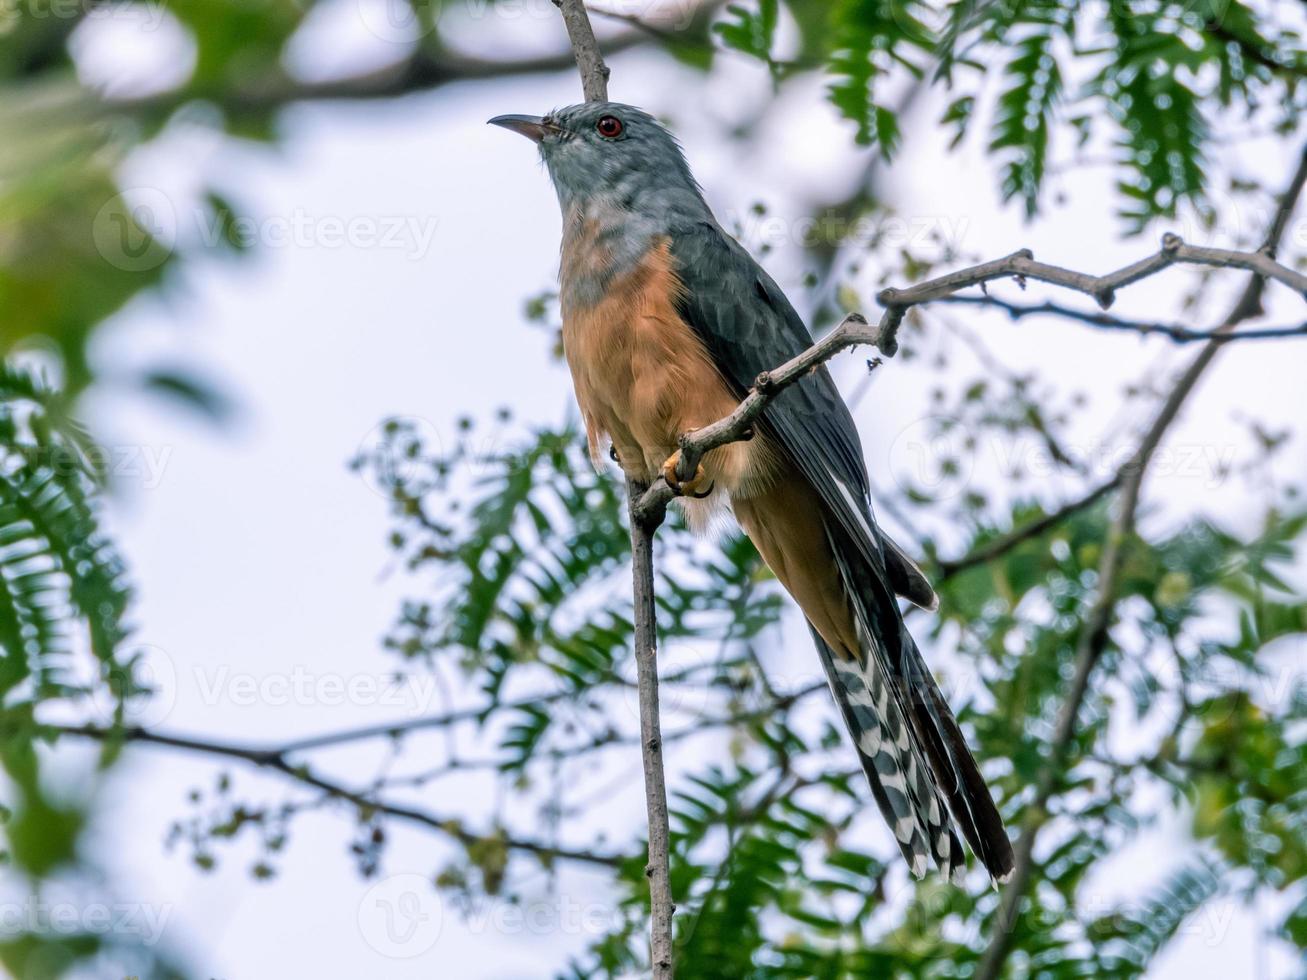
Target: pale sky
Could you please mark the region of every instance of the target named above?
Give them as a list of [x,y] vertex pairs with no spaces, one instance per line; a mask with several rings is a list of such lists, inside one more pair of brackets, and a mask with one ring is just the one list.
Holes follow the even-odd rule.
[[[579,97],[573,74],[449,87],[381,105],[300,107],[285,113],[278,147],[236,144],[183,125],[127,165],[123,185],[172,207],[178,236],[202,235],[187,194],[210,179],[253,219],[259,247],[243,261],[220,255],[189,265],[165,293],[136,302],[103,331],[95,355],[109,376],[162,358],[196,367],[232,395],[240,413],[226,432],[116,389],[88,403],[89,422],[121,462],[110,518],[139,594],[132,615],[163,692],[141,720],[173,732],[268,743],[440,709],[440,692],[416,682],[392,697],[365,693],[395,667],[379,643],[401,596],[420,587],[391,565],[384,500],[344,465],[386,415],[410,415],[451,445],[458,415],[485,417],[507,404],[523,422],[558,423],[571,411],[570,385],[545,333],[523,323],[522,301],[555,281],[559,221],[555,198],[529,144],[483,122],[499,112],[539,112]],[[169,823],[188,814],[187,791],[231,770],[241,797],[275,803],[291,789],[285,781],[173,751],[131,750],[102,797],[94,851],[120,901],[140,905],[197,975],[243,980],[277,976],[538,978],[582,951],[615,912],[602,878],[569,869],[536,885],[529,916],[493,902],[465,920],[433,895],[423,898],[420,932],[396,946],[374,914],[380,899],[400,901],[412,874],[429,875],[452,852],[441,838],[394,823],[379,881],[360,881],[347,853],[352,827],[332,808],[298,817],[273,881],[252,884],[246,871],[257,853],[247,841],[218,849],[219,869],[198,874],[184,846],[164,851]],[[769,96],[764,72],[733,58],[706,83],[658,54],[613,57],[612,96],[673,117],[694,169],[724,224],[761,198],[783,219],[800,214],[805,200],[838,198],[861,168],[817,81],[793,87],[754,147],[734,147],[719,137]],[[1151,251],[1162,231],[1122,244],[1105,168],[1054,182],[1068,201],[1035,226],[1024,225],[1016,208],[1000,208],[979,132],[955,155],[934,127],[938,104],[922,102],[883,189],[909,236],[939,228],[979,259],[1030,246],[1041,260],[1101,272]],[[1241,416],[1282,424],[1302,418],[1303,341],[1229,347],[1167,440],[1175,455],[1147,484],[1148,519],[1169,526],[1200,507],[1247,531],[1261,500],[1246,480],[1214,476],[1213,466],[1248,443]],[[1073,325],[1018,324],[964,310],[956,318],[978,326],[1003,362],[1091,395],[1073,444],[1088,457],[1110,459],[1122,444],[1096,441],[1111,418],[1137,429],[1139,417],[1119,418],[1120,386],[1150,369],[1160,385],[1193,351]],[[1261,947],[1256,911],[1223,900],[1200,912],[1150,974],[1162,980],[1208,975],[1289,977],[1294,963],[1287,950]],[[936,378],[923,359],[889,362],[857,411],[870,469],[881,485],[915,463],[908,449]],[[316,28],[332,64],[297,61],[306,71],[350,70],[387,55],[376,6],[334,3]],[[1144,837],[1095,888],[1109,898],[1161,877],[1187,847],[1182,826]],[[140,27],[112,22],[84,42],[89,77],[111,77],[139,61]],[[1168,315],[1189,274],[1176,272],[1125,291],[1117,304],[1125,315]],[[637,828],[644,817],[638,770],[596,815],[596,825]],[[1239,167],[1282,185],[1291,167],[1275,142],[1240,149]],[[364,781],[383,747],[367,745],[320,757],[340,780]],[[472,813],[494,796],[471,784],[420,798],[433,811]],[[529,8],[504,34],[561,41],[557,25]],[[778,248],[765,264],[801,300],[793,248]],[[1227,276],[1195,325],[1214,324],[1243,280]],[[1273,286],[1270,324],[1303,319],[1293,297]],[[860,380],[863,358],[849,356],[834,366],[846,393]],[[1301,478],[1307,453],[1297,437],[1279,466]],[[989,481],[1003,460],[982,445],[974,478]],[[745,228],[746,245],[787,236],[788,226]],[[871,807],[861,833],[883,845],[883,829]],[[926,340],[928,352],[957,344],[944,333]],[[1288,241],[1307,245],[1301,217]],[[1063,296],[1033,286],[1028,299]]]

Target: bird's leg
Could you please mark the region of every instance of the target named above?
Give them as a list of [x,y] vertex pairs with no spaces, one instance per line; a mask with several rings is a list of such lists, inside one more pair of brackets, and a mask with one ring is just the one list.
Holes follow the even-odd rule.
[[696,467],[696,471],[692,477],[686,480],[679,480],[677,472],[681,459],[681,450],[677,449],[664,463],[661,469],[662,475],[670,488],[678,495],[701,499],[710,495],[714,489],[715,483],[709,480],[701,463]]

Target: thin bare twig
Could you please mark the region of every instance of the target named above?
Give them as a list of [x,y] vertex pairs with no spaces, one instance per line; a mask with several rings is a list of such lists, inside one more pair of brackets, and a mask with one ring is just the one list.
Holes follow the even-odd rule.
[[1196,330],[1177,324],[1126,319],[1108,314],[1083,310],[1052,302],[1037,304],[1019,304],[994,296],[954,295],[940,298],[939,302],[951,304],[991,307],[1004,311],[1013,320],[1038,315],[1049,315],[1078,321],[1111,330],[1133,332],[1146,336],[1159,335],[1178,343],[1206,342],[1210,340],[1222,343],[1251,340],[1280,339],[1307,336],[1307,323],[1290,326],[1258,328],[1222,334],[1214,330]]
[[135,727],[46,726],[40,729],[53,733],[111,743],[149,744],[238,760],[277,772],[321,792],[328,797],[348,803],[364,812],[379,813],[439,831],[466,846],[474,845],[492,837],[510,849],[530,853],[545,861],[566,860],[614,868],[627,859],[625,855],[557,846],[507,833],[501,827],[483,834],[466,829],[458,819],[383,800],[367,792],[354,789],[313,773],[307,766],[291,761],[277,748],[260,747],[157,732]]
[[1043,281],[1089,295],[1105,310],[1114,302],[1116,291],[1177,264],[1185,264],[1244,269],[1281,282],[1303,296],[1307,296],[1307,276],[1274,261],[1274,248],[1267,247],[1253,252],[1187,245],[1178,235],[1168,233],[1163,236],[1160,249],[1156,253],[1104,275],[1091,275],[1035,261],[1030,250],[1024,249],[1003,258],[944,275],[907,288],[881,290],[876,299],[889,311],[926,303],[954,293],[963,288],[1000,278],[1013,277]]
[[585,101],[608,101],[607,87],[610,71],[604,60],[595,37],[584,3],[573,0],[552,0],[561,12],[581,79]]
[[[641,751],[648,824],[648,860],[646,866],[651,898],[650,949],[651,974],[655,980],[670,980],[674,975],[672,920],[675,911],[670,884],[670,833],[659,713],[657,651],[657,631],[654,588],[653,539],[665,516],[665,506],[642,506],[646,488],[632,480],[627,485],[632,560],[634,639],[641,735]],[[606,101],[609,72],[596,41],[583,0],[553,0],[561,12],[570,39],[587,101]]]
[[[715,448],[751,437],[753,424],[773,397],[807,373],[844,349],[864,344],[877,347],[887,358],[897,353],[897,332],[909,308],[947,298],[960,290],[1001,278],[1033,279],[1085,293],[1106,309],[1114,300],[1116,291],[1178,263],[1247,269],[1262,277],[1276,279],[1307,297],[1307,277],[1275,261],[1271,244],[1255,252],[1230,250],[1186,245],[1178,236],[1169,233],[1163,236],[1160,249],[1150,256],[1103,275],[1091,275],[1036,261],[1028,248],[1008,256],[948,273],[909,287],[883,289],[876,298],[885,311],[874,327],[858,314],[850,313],[835,330],[783,365],[760,374],[743,400],[729,416],[691,433],[681,434],[677,475],[682,481],[692,478],[704,454]],[[637,510],[654,512],[664,507],[676,494],[662,477],[649,488]],[[1255,306],[1242,319],[1261,312],[1259,289]],[[1211,341],[1219,347],[1224,338]]]
[[[707,426],[681,436],[679,442],[681,454],[677,470],[678,477],[687,481],[695,472],[703,456],[711,450],[749,437],[753,424],[776,394],[844,349],[863,344],[881,347],[883,327],[869,325],[861,315],[852,312],[827,335],[802,353],[774,369],[760,374],[747,395],[731,414]],[[661,476],[647,491],[637,505],[637,513],[655,513],[676,495]]]
[[651,906],[651,966],[653,978],[661,979],[674,977],[672,921],[675,909],[670,886],[670,835],[659,715],[656,620],[652,548],[654,535],[664,515],[638,511],[645,488],[634,481],[627,482],[633,567],[634,641],[637,672],[642,762],[644,768],[649,846],[645,872],[650,884]]
[[1059,525],[1070,516],[1090,507],[1120,485],[1123,476],[1119,473],[1080,497],[1043,516],[1005,534],[957,559],[938,562],[939,575],[937,580],[942,582],[976,566],[987,563],[1001,557],[1024,542],[1034,538]]
[[[976,972],[975,980],[998,980],[1011,948],[1016,920],[1033,871],[1033,851],[1040,829],[1048,819],[1048,805],[1061,776],[1067,751],[1074,736],[1078,714],[1088,690],[1090,678],[1108,644],[1127,541],[1133,535],[1143,480],[1152,456],[1197,383],[1224,345],[1216,338],[1207,343],[1175,384],[1131,458],[1118,471],[1123,485],[1118,513],[1110,529],[1099,565],[1097,596],[1081,627],[1072,680],[1057,721],[1047,757],[1017,843],[1014,870],[1003,894],[988,948]],[[1279,244],[1307,180],[1307,146],[1303,150],[1296,170],[1280,201],[1260,253],[1268,258]],[[1261,312],[1266,270],[1259,265],[1217,332],[1226,335],[1246,319]]]

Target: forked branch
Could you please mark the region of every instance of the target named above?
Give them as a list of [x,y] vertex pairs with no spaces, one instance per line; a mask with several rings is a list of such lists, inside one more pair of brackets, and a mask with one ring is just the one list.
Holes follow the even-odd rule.
[[[670,833],[660,726],[657,657],[657,630],[654,589],[653,538],[665,515],[665,504],[643,507],[647,487],[629,481],[627,485],[633,568],[634,636],[643,767],[648,825],[648,858],[645,871],[649,881],[651,906],[650,941],[651,976],[656,980],[670,980],[675,975],[672,920],[675,909],[670,886],[669,838]],[[582,0],[554,0],[564,19],[587,101],[606,101],[609,70],[602,57]]]
[[[864,344],[877,347],[887,358],[897,353],[897,330],[911,307],[949,298],[967,288],[1010,276],[1020,283],[1034,279],[1089,295],[1104,309],[1112,305],[1118,290],[1178,264],[1245,269],[1254,275],[1221,326],[1208,336],[1192,335],[1181,327],[1169,332],[1177,340],[1205,339],[1205,345],[1168,396],[1132,456],[1111,479],[1072,507],[1081,508],[1118,489],[1123,496],[1103,553],[1096,599],[1081,633],[1073,681],[1051,745],[1052,762],[1045,767],[1018,846],[1016,872],[1003,897],[998,924],[976,976],[988,979],[999,975],[1010,948],[1012,924],[1031,874],[1035,837],[1057,779],[1057,762],[1064,756],[1093,670],[1108,641],[1123,553],[1132,532],[1147,464],[1202,374],[1224,344],[1238,337],[1237,325],[1262,311],[1261,298],[1266,280],[1277,280],[1307,298],[1307,277],[1275,261],[1275,252],[1307,176],[1307,150],[1283,198],[1260,251],[1249,252],[1188,245],[1175,234],[1164,235],[1158,252],[1109,273],[1097,276],[1038,262],[1027,249],[908,287],[883,289],[876,298],[884,310],[876,326],[852,312],[832,332],[787,362],[760,374],[731,414],[701,429],[680,435],[677,476],[682,482],[694,475],[703,456],[715,448],[751,437],[768,404],[785,389],[844,349]],[[641,735],[649,825],[649,859],[646,870],[651,888],[651,970],[655,979],[673,977],[672,913],[668,859],[668,821],[658,704],[652,541],[674,491],[661,476],[650,488],[628,482],[635,606],[635,639],[641,719]],[[554,0],[563,13],[587,100],[606,100],[608,74],[581,0]],[[1004,550],[1066,515],[1066,507],[1030,529],[1021,529],[995,547]],[[983,554],[954,564],[954,572],[988,558]]]
[[[883,289],[876,298],[884,310],[877,324],[871,326],[861,314],[851,313],[831,332],[788,362],[760,374],[736,409],[729,415],[701,429],[681,435],[677,477],[686,481],[695,473],[703,456],[713,449],[752,437],[754,423],[775,396],[844,349],[862,345],[874,346],[889,358],[898,351],[897,332],[908,309],[936,301],[956,300],[958,291],[1002,278],[1034,279],[1090,295],[1105,309],[1112,304],[1118,290],[1180,263],[1251,270],[1261,282],[1268,278],[1279,281],[1307,298],[1307,277],[1274,260],[1275,247],[1269,244],[1258,251],[1239,251],[1187,245],[1176,235],[1167,233],[1156,253],[1104,275],[1092,275],[1036,261],[1028,248],[1008,256],[952,272],[909,287]],[[650,515],[658,514],[676,494],[661,477],[646,492],[635,512]],[[1193,337],[1224,345],[1245,336],[1226,328],[1205,333],[1193,332]],[[1260,311],[1260,305],[1243,310],[1242,320]],[[1248,339],[1264,339],[1263,332],[1249,332]]]

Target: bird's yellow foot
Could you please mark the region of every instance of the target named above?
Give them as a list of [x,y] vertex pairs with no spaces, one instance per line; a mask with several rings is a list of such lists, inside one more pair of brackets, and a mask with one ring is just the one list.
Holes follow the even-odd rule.
[[662,475],[669,486],[677,495],[701,499],[710,495],[716,483],[708,480],[702,465],[697,466],[695,474],[687,480],[678,480],[677,471],[681,458],[681,452],[678,448],[662,465]]

